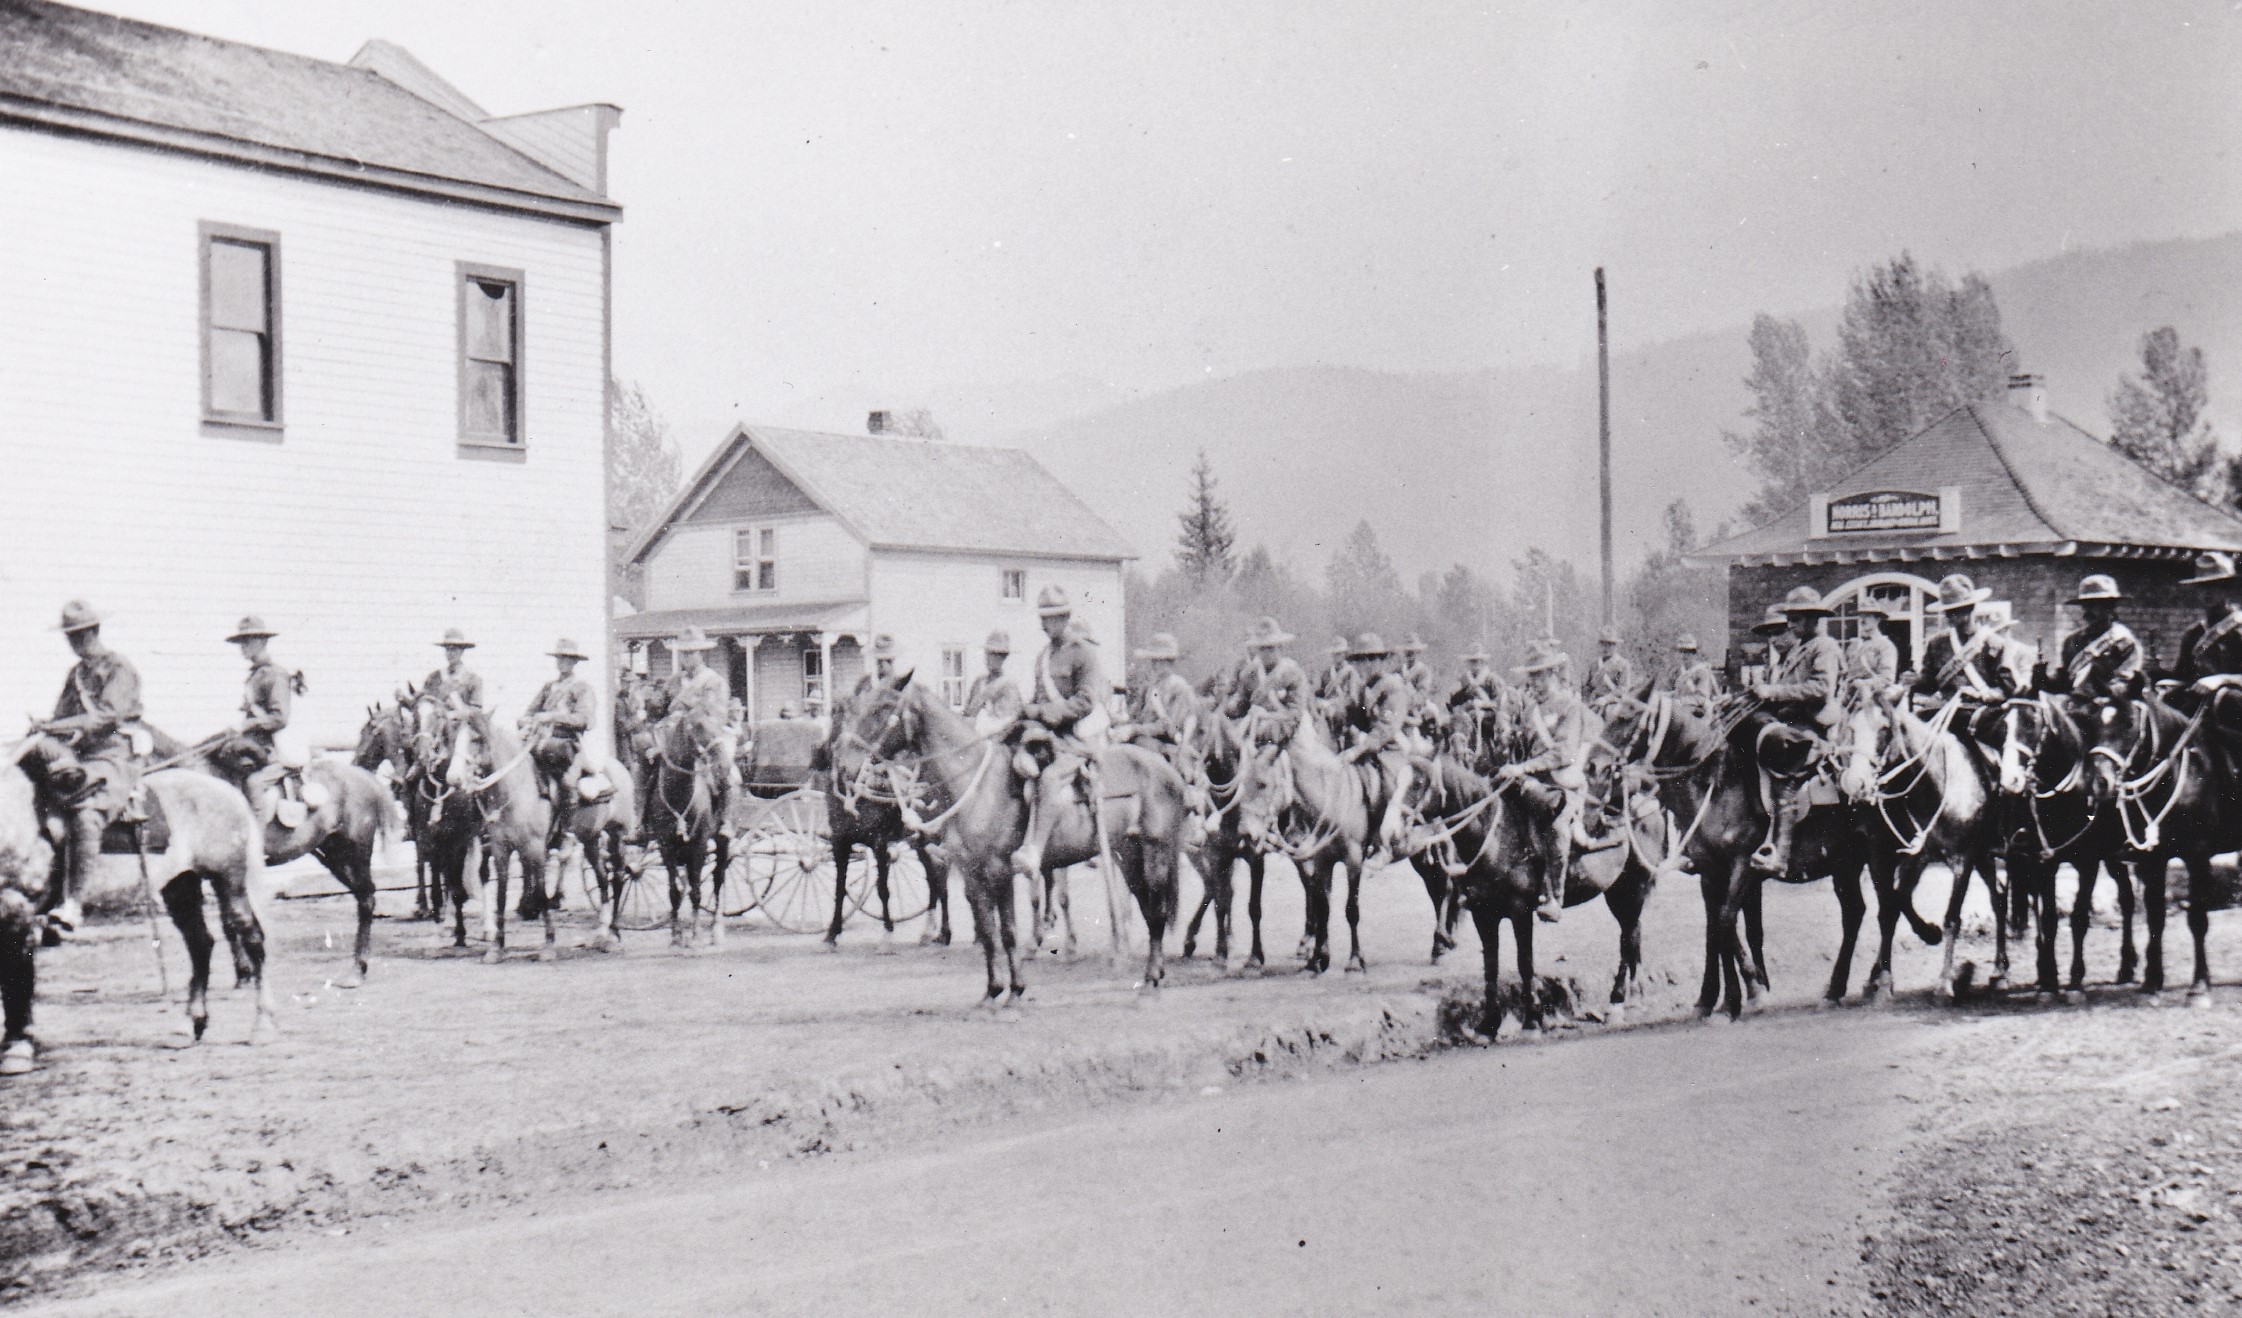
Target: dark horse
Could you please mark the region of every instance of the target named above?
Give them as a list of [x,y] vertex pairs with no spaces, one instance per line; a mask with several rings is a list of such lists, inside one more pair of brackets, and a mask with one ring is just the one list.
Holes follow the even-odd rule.
[[1234,898],[1234,869],[1241,859],[1246,865],[1249,883],[1247,909],[1251,931],[1246,967],[1257,968],[1266,964],[1260,928],[1267,850],[1249,837],[1241,824],[1240,790],[1245,780],[1240,771],[1253,752],[1238,722],[1211,711],[1201,723],[1206,738],[1203,766],[1214,813],[1199,844],[1189,850],[1192,863],[1202,877],[1202,898],[1185,929],[1181,955],[1188,959],[1195,954],[1200,921],[1213,910],[1215,940],[1214,959],[1222,968],[1229,965]]
[[[865,849],[873,861],[882,928],[891,934],[894,928],[889,887],[892,847],[908,844],[919,860],[928,886],[930,905],[919,942],[946,946],[953,940],[948,897],[948,865],[930,849],[926,835],[908,826],[904,806],[911,804],[917,783],[907,767],[872,759],[856,760],[857,771],[845,778],[831,771],[835,746],[844,725],[836,719],[830,734],[816,752],[815,767],[826,772],[827,823],[835,874],[833,916],[823,941],[827,948],[836,947],[846,918],[849,869],[858,847]],[[846,704],[854,705],[873,678],[862,679]],[[755,759],[762,763],[764,734],[758,733]],[[775,730],[792,729],[795,723],[766,725]]]
[[[2101,709],[2055,693],[2013,699],[2003,708],[1997,752],[1999,784],[2015,818],[2005,847],[2011,884],[2038,914],[2038,989],[2044,995],[2059,991],[2056,940],[2060,918],[2055,882],[2058,865],[2070,863],[2078,879],[2071,915],[2072,951],[2067,994],[2073,1002],[2083,1001],[2086,940],[2099,873],[2107,872],[2116,888],[2122,919],[2120,963],[2115,982],[2122,985],[2135,982],[2139,961],[2135,939],[2136,888],[2133,879],[2133,859],[2116,806],[2118,788],[2098,773],[2095,761],[2115,770],[2131,746],[2113,744],[2102,757],[2089,754],[2104,738]],[[2125,736],[2134,725],[2129,722],[2113,736]],[[2113,720],[2121,712],[2105,703]]]
[[[726,792],[725,769],[714,754],[722,730],[681,710],[653,725],[645,773],[648,792],[647,829],[659,849],[669,879],[672,945],[685,947],[700,937],[701,911],[710,913],[710,943],[721,947],[724,934],[721,891],[730,858],[730,835],[723,830],[719,802]],[[681,906],[689,897],[693,910],[690,934],[680,923]],[[704,866],[708,865],[713,888],[704,908],[701,889]],[[619,901],[622,887],[617,884],[615,901]],[[606,918],[612,924],[613,902]]]
[[[234,948],[238,979],[254,987],[257,1007],[250,1043],[266,1043],[277,1034],[274,1000],[265,978],[265,937],[259,905],[263,898],[263,832],[241,793],[209,775],[188,770],[168,769],[146,774],[141,781],[151,820],[134,844],[153,845],[154,819],[162,818],[162,850],[143,853],[151,883],[157,888],[188,952],[191,967],[186,1008],[195,1040],[207,1033],[210,966],[215,942],[204,917],[204,884],[216,898],[221,922]],[[54,858],[37,821],[47,776],[61,749],[53,740],[37,736],[17,746],[11,759],[0,767],[0,1003],[4,1003],[5,1035],[0,1041],[0,1074],[20,1074],[33,1069],[37,1049],[30,1035],[41,907],[53,874]]]
[[446,893],[435,877],[428,853],[426,797],[418,788],[427,767],[416,753],[418,743],[415,707],[418,697],[409,685],[394,705],[375,704],[369,707],[350,762],[387,783],[403,810],[405,837],[413,845],[415,857],[415,896],[413,918],[440,921]]

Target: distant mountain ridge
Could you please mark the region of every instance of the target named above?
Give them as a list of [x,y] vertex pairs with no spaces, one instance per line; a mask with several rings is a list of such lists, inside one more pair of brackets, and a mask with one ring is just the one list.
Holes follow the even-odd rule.
[[[1367,518],[1407,577],[1459,561],[1496,574],[1534,544],[1586,565],[1594,561],[1597,539],[1595,378],[1592,364],[1452,373],[1400,373],[1330,365],[1257,371],[1130,398],[1059,420],[1025,424],[1001,440],[1032,451],[1135,545],[1149,569],[1170,561],[1188,470],[1203,447],[1236,514],[1241,546],[1257,543],[1314,577],[1358,518]],[[1990,274],[2020,369],[2045,374],[2053,408],[2095,433],[2107,433],[2104,399],[2122,373],[2133,367],[2141,334],[2169,323],[2210,358],[2213,417],[2232,446],[2242,434],[2242,233],[2064,254]],[[1743,426],[1749,356],[1745,325],[1615,352],[1612,363],[1615,542],[1626,563],[1657,546],[1662,508],[1677,496],[1689,501],[1705,534],[1743,502],[1753,481],[1729,456],[1720,433]],[[1838,313],[1833,307],[1797,314],[1820,351],[1832,346]],[[992,420],[1007,409],[995,402],[976,410]]]

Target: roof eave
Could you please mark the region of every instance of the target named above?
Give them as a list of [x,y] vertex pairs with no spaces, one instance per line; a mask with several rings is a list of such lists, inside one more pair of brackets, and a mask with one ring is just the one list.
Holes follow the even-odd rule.
[[935,554],[959,556],[1015,558],[1057,561],[1093,562],[1118,564],[1136,561],[1141,557],[1134,552],[1020,549],[1016,548],[919,544],[899,542],[874,542],[869,546],[876,551]]
[[327,181],[385,189],[588,225],[610,225],[622,220],[622,207],[615,203],[549,195],[309,153],[231,137],[188,130],[112,114],[0,93],[0,123],[11,123],[132,143],[141,146],[308,176]]

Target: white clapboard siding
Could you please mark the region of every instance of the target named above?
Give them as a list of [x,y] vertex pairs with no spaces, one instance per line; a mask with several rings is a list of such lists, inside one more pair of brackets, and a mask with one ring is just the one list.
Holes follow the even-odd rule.
[[[918,679],[932,685],[939,681],[941,652],[947,645],[965,648],[967,677],[982,672],[981,644],[991,630],[1009,631],[1014,651],[1008,671],[1027,690],[1035,657],[1045,643],[1033,602],[1043,587],[1056,584],[1067,590],[1077,615],[1100,643],[1099,652],[1109,680],[1124,674],[1125,619],[1121,567],[1115,562],[1039,559],[1000,559],[975,555],[920,553],[886,550],[873,554],[870,629],[894,637],[899,667],[915,669]],[[1002,571],[1008,567],[1027,570],[1026,600],[1001,599]]]
[[[866,552],[863,544],[832,516],[797,514],[732,524],[683,524],[669,532],[646,562],[646,593],[648,609],[713,608],[740,606],[810,604],[864,599],[866,584]],[[777,530],[777,589],[773,591],[735,591],[735,532],[742,528],[767,526]]]
[[[565,632],[596,656],[586,674],[607,691],[603,554],[604,262],[601,230],[12,127],[0,130],[0,458],[8,526],[0,539],[0,705],[42,711],[52,703],[70,658],[52,623],[63,599],[82,595],[113,616],[107,636],[142,669],[151,719],[180,735],[198,735],[234,717],[244,665],[222,638],[240,614],[257,612],[282,632],[275,652],[311,682],[298,719],[321,745],[350,739],[367,703],[428,672],[441,656],[431,642],[447,626],[464,626],[482,643],[473,656],[501,710],[517,711],[552,669],[542,652]],[[285,434],[276,441],[201,425],[198,221],[278,232]],[[526,455],[484,456],[459,449],[455,261],[525,270]]]

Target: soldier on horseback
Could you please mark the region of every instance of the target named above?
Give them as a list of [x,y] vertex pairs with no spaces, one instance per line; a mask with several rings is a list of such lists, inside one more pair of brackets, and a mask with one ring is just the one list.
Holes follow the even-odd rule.
[[985,673],[974,679],[961,714],[985,737],[998,741],[1008,741],[1018,724],[1024,704],[1019,688],[1005,671],[1010,652],[1009,634],[1002,630],[991,631],[984,643]]
[[67,933],[82,924],[82,895],[100,852],[103,831],[126,812],[138,779],[137,757],[147,744],[148,732],[141,726],[140,679],[133,664],[106,646],[100,637],[101,616],[81,599],[65,604],[59,626],[77,657],[50,719],[34,725],[43,770],[40,777],[50,799],[42,804],[65,817],[68,839],[59,900],[50,892],[49,925]]
[[460,628],[454,627],[446,630],[438,644],[445,652],[445,663],[430,674],[422,688],[423,695],[432,697],[448,710],[454,698],[463,706],[479,709],[484,708],[484,691],[482,679],[466,667],[465,655],[476,643],[468,639]]
[[2196,556],[2196,574],[2180,584],[2209,587],[2202,620],[2190,624],[2182,634],[2174,677],[2184,685],[2204,690],[2235,685],[2232,679],[2242,675],[2242,585],[2238,585],[2235,561],[2230,553],[2211,551]]
[[1395,653],[1376,633],[1362,633],[1351,646],[1347,657],[1357,666],[1362,693],[1347,715],[1348,745],[1341,755],[1342,762],[1352,765],[1373,759],[1383,787],[1385,804],[1372,844],[1397,857],[1403,850],[1403,815],[1405,799],[1415,777],[1407,743],[1408,726],[1417,704],[1417,692],[1392,662]]
[[1684,632],[1679,635],[1676,642],[1677,666],[1671,689],[1676,697],[1708,702],[1720,695],[1720,677],[1718,671],[1701,657],[1698,641],[1692,633]]
[[[226,641],[238,645],[250,665],[242,703],[243,722],[221,735],[210,756],[237,780],[260,820],[271,820],[292,831],[303,823],[309,808],[323,803],[321,790],[305,782],[303,774],[309,759],[295,739],[284,739],[291,718],[293,697],[304,691],[302,674],[282,668],[269,654],[269,640],[277,634],[255,616],[246,616]],[[268,803],[266,797],[277,789],[277,799]]]
[[[1032,878],[1039,874],[1042,854],[1059,812],[1070,803],[1066,794],[1079,792],[1079,798],[1095,808],[1095,752],[1107,725],[1102,697],[1106,689],[1093,641],[1072,625],[1072,604],[1063,587],[1051,585],[1039,592],[1038,613],[1048,641],[1036,663],[1032,698],[1022,706],[1022,741],[1013,758],[1014,771],[1034,783],[1027,837],[1012,859],[1017,871]],[[1037,743],[1048,743],[1051,758],[1047,766],[1039,766],[1032,752]]]
[[[1771,652],[1769,680],[1756,686],[1751,693],[1761,704],[1737,729],[1763,750],[1771,724],[1782,724],[1813,739],[1806,767],[1814,765],[1840,715],[1839,696],[1846,661],[1836,640],[1822,633],[1822,621],[1832,613],[1811,586],[1794,587],[1771,612],[1782,616],[1795,645],[1777,661]],[[1769,835],[1751,859],[1754,867],[1766,873],[1787,873],[1793,836],[1810,805],[1805,772],[1775,773],[1761,761],[1762,792],[1774,803]]]
[[1272,617],[1262,617],[1245,641],[1248,656],[1237,666],[1223,712],[1226,717],[1246,720],[1250,740],[1268,759],[1290,742],[1311,700],[1308,678],[1298,664],[1280,649],[1295,638]]
[[579,799],[581,782],[587,772],[582,741],[596,714],[596,696],[589,681],[575,674],[578,664],[588,657],[571,638],[561,638],[547,655],[556,661],[557,676],[543,685],[524,716],[523,725],[536,771],[539,790],[553,810],[548,845],[555,847],[566,834],[569,820]]
[[1606,715],[1615,704],[1629,696],[1633,683],[1633,671],[1631,663],[1621,651],[1622,637],[1616,626],[1607,624],[1599,635],[1600,654],[1587,677],[1582,693],[1590,709],[1600,716]]
[[1313,693],[1324,709],[1337,713],[1350,708],[1359,696],[1358,673],[1347,658],[1351,643],[1344,636],[1335,638],[1328,650],[1329,663],[1316,679]]
[[1132,690],[1125,721],[1113,728],[1113,738],[1159,755],[1175,769],[1186,785],[1186,799],[1192,811],[1203,816],[1209,808],[1198,744],[1202,713],[1201,702],[1191,683],[1176,670],[1181,648],[1172,633],[1154,633],[1147,646],[1134,651],[1135,657],[1149,666],[1146,675]]
[[1847,680],[1854,690],[1880,694],[1897,683],[1899,678],[1897,645],[1880,626],[1881,614],[1863,613],[1862,618],[1864,630],[1846,646]]
[[2031,657],[2027,648],[2005,636],[2008,622],[1991,620],[1981,606],[1991,597],[1991,589],[1976,587],[1970,577],[1956,572],[1939,583],[1939,598],[1927,607],[1946,623],[1925,645],[1922,664],[1910,684],[1918,700],[1936,708],[1957,697],[1971,709],[1972,724],[1978,711],[2030,690]]
[[2112,577],[2100,573],[2086,576],[2072,602],[2080,607],[2085,620],[2082,629],[2063,638],[2058,673],[2050,674],[2051,685],[2081,700],[2127,700],[2136,692],[2142,678],[2143,652],[2136,635],[2116,617],[2117,606],[2124,598]]
[[1532,753],[1497,770],[1498,782],[1511,785],[1528,803],[1554,816],[1548,836],[1551,842],[1542,867],[1544,888],[1535,912],[1538,919],[1551,924],[1560,920],[1572,848],[1594,846],[1583,825],[1587,785],[1584,767],[1588,749],[1601,725],[1592,728],[1593,713],[1564,679],[1569,660],[1554,638],[1533,642],[1527,662],[1515,670],[1527,679],[1531,701],[1524,731],[1531,739]]
[[[679,666],[666,717],[689,722],[688,731],[703,743],[698,749],[704,760],[713,761],[718,768],[707,784],[716,820],[728,820],[730,799],[739,777],[736,746],[727,718],[730,693],[726,680],[705,662],[706,654],[717,646],[698,626],[689,626],[669,645]],[[655,793],[649,792],[642,813],[651,836],[651,810]]]

